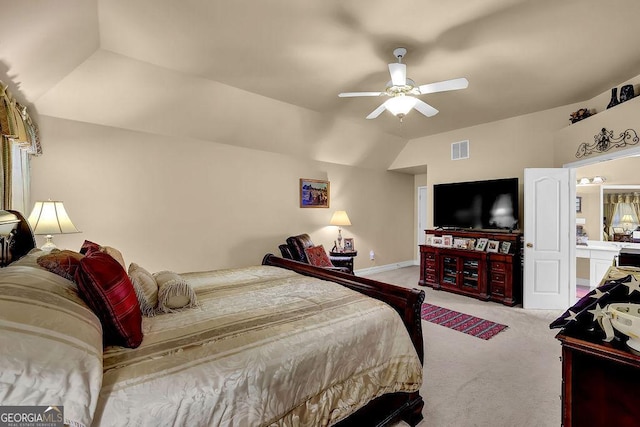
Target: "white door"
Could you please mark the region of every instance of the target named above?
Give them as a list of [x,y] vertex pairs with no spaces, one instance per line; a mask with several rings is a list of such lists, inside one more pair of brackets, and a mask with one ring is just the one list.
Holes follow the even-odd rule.
[[418,218],[417,231],[417,239],[418,245],[424,244],[426,239],[425,229],[427,228],[427,186],[419,186],[418,189],[418,209],[417,214]]
[[576,283],[575,270],[575,169],[524,169],[524,284],[523,307],[533,309],[565,309],[575,302]]

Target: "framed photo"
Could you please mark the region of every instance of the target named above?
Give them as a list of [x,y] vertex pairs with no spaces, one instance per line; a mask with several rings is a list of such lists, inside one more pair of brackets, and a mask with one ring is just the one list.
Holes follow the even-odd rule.
[[499,249],[499,242],[494,240],[488,240],[486,251],[487,249],[487,252],[495,252],[497,253]]
[[511,244],[511,242],[510,242],[504,241],[506,242],[501,242],[500,247],[500,252],[503,253],[508,254],[510,250]]
[[615,234],[623,234],[624,232],[624,228],[620,227],[613,227],[613,230]]
[[308,179],[300,178],[300,208],[329,208],[330,190],[330,182],[322,180]]
[[576,196],[576,213],[581,213],[582,211],[582,197],[578,196],[577,198]]
[[442,245],[445,247],[452,247],[453,243],[453,236],[451,235],[444,235],[442,236],[443,240]]
[[347,252],[353,252],[355,251],[354,246],[354,239],[352,238],[345,238],[343,239],[344,245],[344,251]]
[[486,238],[479,238],[477,241],[477,243],[475,249],[479,251],[484,251],[486,248],[488,241],[488,239]]
[[434,235],[432,234],[426,234],[425,244],[428,245],[433,245],[433,239]]
[[461,249],[467,249],[468,242],[467,244],[467,239],[461,239],[457,238],[459,239],[454,239],[453,246],[454,248]]
[[432,240],[432,245],[435,246],[443,246],[443,237],[441,236],[434,236]]
[[476,239],[472,238],[466,239],[467,241],[467,248],[465,249],[474,250],[476,246]]

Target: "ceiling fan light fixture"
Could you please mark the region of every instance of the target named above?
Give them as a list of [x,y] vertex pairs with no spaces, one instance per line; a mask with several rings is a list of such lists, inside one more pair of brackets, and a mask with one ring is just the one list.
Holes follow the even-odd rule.
[[401,118],[408,114],[415,105],[416,103],[416,98],[409,96],[402,95],[398,95],[391,98],[387,100],[384,104],[386,109],[391,112],[395,116],[397,116]]

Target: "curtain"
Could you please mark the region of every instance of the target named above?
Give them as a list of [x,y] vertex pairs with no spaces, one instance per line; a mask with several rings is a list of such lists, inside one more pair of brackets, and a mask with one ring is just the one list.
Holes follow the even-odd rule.
[[[630,227],[634,230],[640,223],[640,193],[610,193],[604,195],[604,200],[605,230],[611,236],[613,236],[613,227],[618,227],[623,228]],[[628,214],[632,218],[632,222],[623,222],[623,217]]]
[[27,108],[18,103],[7,89],[7,85],[0,81],[0,160],[2,166],[0,176],[0,209],[15,209],[23,212],[29,201],[29,186],[30,182],[29,155],[40,155],[42,150],[37,128],[28,113]]

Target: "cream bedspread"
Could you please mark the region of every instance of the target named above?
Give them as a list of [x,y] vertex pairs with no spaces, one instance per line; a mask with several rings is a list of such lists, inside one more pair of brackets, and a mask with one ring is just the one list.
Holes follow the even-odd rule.
[[42,269],[25,266],[12,266],[0,270],[0,405],[7,406],[35,405],[42,406],[64,406],[65,423],[74,426],[90,426],[102,380],[102,330],[99,320],[80,298],[73,283],[61,277]]
[[333,283],[303,276],[283,269],[266,266],[182,274],[196,290],[200,307],[180,312],[143,319],[144,340],[138,349],[109,348],[105,350],[103,382],[93,426],[322,426],[334,424],[376,397],[389,392],[418,390],[422,382],[422,368],[402,321],[396,312],[385,304]]

